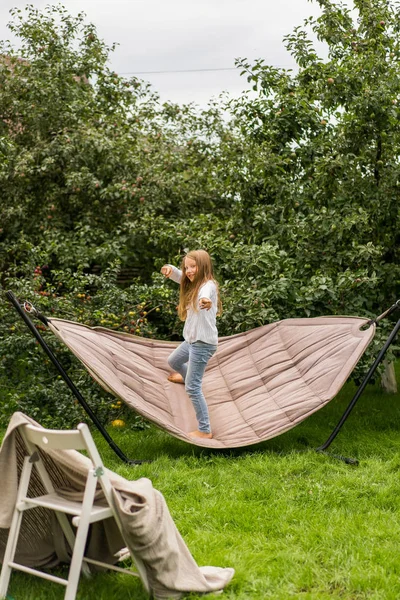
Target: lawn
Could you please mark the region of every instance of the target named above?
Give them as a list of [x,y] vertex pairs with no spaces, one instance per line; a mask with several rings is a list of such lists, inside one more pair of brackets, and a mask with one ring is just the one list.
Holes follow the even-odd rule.
[[[130,458],[152,460],[139,466],[128,466],[120,461],[97,432],[93,433],[106,465],[126,478],[149,477],[165,497],[176,524],[198,564],[234,567],[237,573],[221,598],[228,600],[285,600],[292,598],[307,600],[360,600],[365,599],[394,600],[400,598],[400,535],[399,518],[400,494],[400,394],[387,395],[377,386],[369,385],[326,455],[314,451],[327,438],[354,394],[355,386],[348,383],[330,404],[288,433],[259,445],[229,452],[204,450],[182,442],[153,427],[139,432],[111,431],[113,437]],[[114,573],[102,573],[89,580],[81,579],[77,598],[83,600],[144,600],[146,596],[139,580]],[[64,590],[60,586],[15,572],[11,579],[10,596],[15,600],[57,600],[63,598]],[[359,459],[359,466],[346,464],[332,455],[342,455]],[[190,600],[201,598],[192,593]]]

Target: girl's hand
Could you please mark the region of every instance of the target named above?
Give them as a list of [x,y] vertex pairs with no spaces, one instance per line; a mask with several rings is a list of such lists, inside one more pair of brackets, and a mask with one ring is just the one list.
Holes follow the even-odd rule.
[[161,269],[161,273],[166,277],[169,278],[172,272],[172,267],[168,265],[164,265]]
[[202,309],[210,310],[211,306],[212,306],[212,302],[210,299],[206,298],[201,298],[199,301],[199,308]]

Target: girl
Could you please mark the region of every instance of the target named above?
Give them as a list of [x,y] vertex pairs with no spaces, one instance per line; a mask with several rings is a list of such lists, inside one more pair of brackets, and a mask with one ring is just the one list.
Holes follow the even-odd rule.
[[208,362],[217,349],[218,335],[216,324],[216,316],[222,311],[218,293],[218,286],[214,278],[211,258],[205,250],[190,251],[182,261],[181,270],[169,264],[163,266],[160,273],[180,284],[180,296],[178,308],[178,313],[181,320],[185,322],[183,334],[184,342],[172,352],[168,359],[168,363],[175,372],[167,378],[171,381],[177,383],[184,383],[186,391],[193,404],[198,422],[198,430],[189,433],[193,437],[212,438],[208,409],[202,390],[202,381],[204,372]]

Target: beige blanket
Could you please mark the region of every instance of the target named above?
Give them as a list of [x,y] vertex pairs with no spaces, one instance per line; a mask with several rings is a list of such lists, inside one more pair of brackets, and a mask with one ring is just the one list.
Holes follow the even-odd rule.
[[[126,546],[143,561],[152,593],[156,599],[179,598],[186,592],[210,592],[223,589],[233,577],[233,568],[198,567],[175,525],[162,494],[153,487],[151,481],[146,478],[129,481],[108,470],[108,475],[112,483],[118,512],[124,527],[124,540],[113,518],[91,526],[90,539],[87,553],[89,557],[111,563],[115,562],[114,553]],[[69,549],[53,512],[39,507],[25,512],[17,551],[16,560],[32,567],[51,567],[63,562],[69,562]],[[12,417],[0,449],[0,471],[2,478],[0,489],[0,560],[4,555],[4,551],[12,516],[23,458],[26,453],[18,428],[27,423],[39,424],[18,411]],[[81,500],[90,461],[77,451],[51,451],[44,459],[54,487],[62,491],[66,497]],[[44,494],[45,490],[34,468],[29,492]],[[99,489],[98,498],[103,496]]]

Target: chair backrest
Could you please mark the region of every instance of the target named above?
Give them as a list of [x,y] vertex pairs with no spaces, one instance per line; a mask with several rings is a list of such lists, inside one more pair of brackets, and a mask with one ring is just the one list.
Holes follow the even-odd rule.
[[28,449],[32,452],[36,446],[45,452],[52,450],[84,450],[86,451],[94,469],[97,473],[98,479],[109,504],[113,503],[112,494],[112,486],[105,472],[105,468],[102,461],[88,426],[84,423],[80,423],[75,430],[55,430],[47,429],[29,424],[25,425],[22,429],[22,435],[26,444]]
[[84,438],[82,435],[82,428],[85,427],[88,429],[86,424],[80,424],[77,430],[52,430],[28,424],[24,426],[24,436],[27,441],[39,447],[45,451],[50,449],[59,450],[73,449],[78,450],[86,449],[86,443]]

